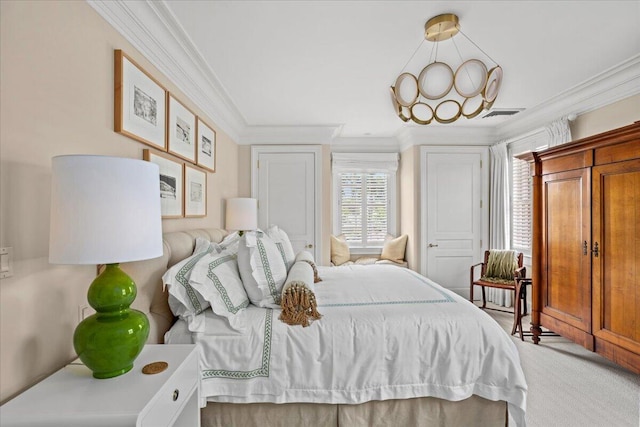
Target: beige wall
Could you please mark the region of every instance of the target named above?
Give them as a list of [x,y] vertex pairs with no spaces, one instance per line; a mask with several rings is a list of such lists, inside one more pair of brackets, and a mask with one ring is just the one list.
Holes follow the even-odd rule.
[[420,267],[419,250],[420,252],[419,240],[420,236],[419,231],[419,191],[420,187],[419,152],[419,146],[414,146],[407,149],[401,153],[399,169],[400,195],[400,233],[408,235],[407,245],[405,258],[408,263],[409,268],[419,272]]
[[238,149],[238,189],[239,197],[251,197],[251,146],[245,145],[241,145]]
[[576,120],[570,124],[572,140],[576,140],[628,125],[640,120],[640,94],[632,96],[617,102],[585,114],[578,116]]
[[0,179],[0,245],[14,247],[14,276],[0,281],[0,400],[4,401],[44,376],[60,368],[74,357],[72,334],[78,320],[78,305],[86,305],[86,292],[96,269],[91,266],[53,266],[48,263],[49,218],[51,157],[63,154],[98,154],[141,159],[145,145],[113,132],[113,49],[122,49],[171,91],[184,103],[213,126],[217,133],[217,173],[207,175],[207,218],[164,220],[163,231],[203,227],[222,227],[223,199],[238,195],[238,146],[216,126],[214,117],[207,117],[88,5],[80,1],[0,1],[0,74]]

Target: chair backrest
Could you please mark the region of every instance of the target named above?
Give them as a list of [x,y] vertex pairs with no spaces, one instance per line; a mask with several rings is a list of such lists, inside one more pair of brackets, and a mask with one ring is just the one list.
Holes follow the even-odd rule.
[[523,253],[518,253],[513,250],[498,250],[494,249],[485,251],[484,263],[482,267],[482,276],[502,279],[507,280],[513,280],[514,276],[515,270],[523,266]]

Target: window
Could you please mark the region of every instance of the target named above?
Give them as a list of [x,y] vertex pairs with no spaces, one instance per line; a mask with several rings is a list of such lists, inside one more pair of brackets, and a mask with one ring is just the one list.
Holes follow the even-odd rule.
[[334,208],[333,221],[333,231],[335,235],[344,234],[345,239],[354,252],[367,253],[372,253],[382,247],[387,234],[396,235],[396,211],[397,207],[396,194],[396,174],[399,157],[397,153],[332,153],[332,162]]
[[532,240],[531,226],[532,220],[532,192],[530,170],[528,162],[516,158],[512,158],[512,222],[511,226],[512,232],[512,236],[511,247],[515,250],[528,254],[531,252]]
[[375,173],[350,173],[340,173],[339,183],[339,202],[340,232],[344,235],[347,242],[359,246],[381,246],[388,231],[389,202],[388,193],[388,174],[379,172]]
[[510,202],[511,210],[511,248],[521,252],[525,255],[525,263],[529,263],[532,247],[532,181],[529,163],[514,157],[520,153],[544,150],[548,145],[548,134],[542,129],[509,144],[509,148],[511,168],[511,198]]

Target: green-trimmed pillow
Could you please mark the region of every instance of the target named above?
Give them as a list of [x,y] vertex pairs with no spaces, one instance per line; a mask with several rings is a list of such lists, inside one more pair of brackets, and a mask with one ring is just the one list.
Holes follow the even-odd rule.
[[190,281],[192,287],[210,304],[212,311],[216,314],[227,318],[231,327],[240,331],[244,326],[235,316],[250,304],[239,272],[236,254],[228,250],[223,250],[219,253],[207,253],[200,259],[192,271]]
[[238,255],[238,264],[244,287],[252,304],[262,307],[280,308],[281,291],[287,276],[287,270],[285,262],[275,243],[267,234],[260,231],[245,232],[239,242]]

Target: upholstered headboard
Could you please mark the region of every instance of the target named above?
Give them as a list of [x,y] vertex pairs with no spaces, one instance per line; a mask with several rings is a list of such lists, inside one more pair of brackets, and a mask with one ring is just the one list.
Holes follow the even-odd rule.
[[168,305],[168,294],[162,283],[162,277],[169,268],[180,261],[192,255],[197,237],[202,237],[214,242],[220,242],[228,234],[226,230],[209,228],[166,233],[163,236],[163,256],[154,259],[121,264],[121,268],[130,275],[137,285],[137,297],[131,307],[146,313],[150,323],[150,331],[148,343],[162,343],[165,332],[173,325],[175,319]]

